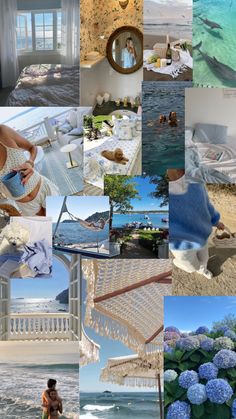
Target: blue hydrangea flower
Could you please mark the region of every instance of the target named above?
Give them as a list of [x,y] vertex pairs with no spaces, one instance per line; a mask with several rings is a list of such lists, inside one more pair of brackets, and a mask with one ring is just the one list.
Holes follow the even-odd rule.
[[175,380],[177,378],[178,374],[177,375],[176,371],[169,369],[170,370],[166,370],[164,373],[164,381],[167,382],[171,382]]
[[197,338],[200,343],[208,338],[207,337],[207,336],[203,334],[199,334],[194,336]]
[[214,346],[213,349],[215,350],[226,349],[230,349],[228,350],[234,349],[234,344],[232,340],[229,338],[224,336],[222,337],[216,338],[214,342]]
[[227,381],[223,379],[212,379],[214,380],[209,380],[206,385],[206,392],[207,396],[212,403],[221,404],[225,403],[227,401],[232,397],[233,393],[233,391],[231,387]]
[[231,330],[230,329],[229,327],[225,325],[226,326],[221,326],[216,329],[216,332],[223,332],[224,334],[227,330]]
[[232,414],[233,418],[236,418],[236,399],[234,399],[232,406]]
[[199,405],[203,403],[207,400],[205,385],[201,384],[194,384],[188,388],[187,395],[188,398],[191,403],[194,404]]
[[164,332],[164,341],[173,340],[173,339],[178,340],[180,339],[180,335],[178,333],[174,332]]
[[224,334],[224,336],[228,337],[229,338],[233,341],[235,342],[236,340],[236,334],[235,332],[231,330],[227,330]]
[[221,349],[215,356],[214,355],[213,362],[217,368],[221,369],[234,368],[236,365],[236,354],[234,351],[225,349]]
[[191,336],[185,338],[181,338],[177,341],[176,346],[181,350],[186,351],[190,351],[194,349],[198,349],[200,346],[199,340],[195,337],[189,337]]
[[203,379],[209,380],[217,378],[218,373],[218,369],[215,364],[211,362],[208,362],[201,365],[200,366],[198,370],[199,374],[199,377]]
[[183,372],[182,372],[179,377],[179,384],[182,388],[187,389],[191,386],[199,382],[199,378],[197,372],[196,372],[192,370],[187,370]]
[[169,406],[167,413],[166,419],[190,419],[191,417],[191,408],[189,404],[185,402],[181,401],[176,401]]
[[171,353],[173,352],[173,348],[169,347],[169,346],[165,341],[164,343],[164,352]]
[[209,331],[208,327],[204,326],[200,326],[196,331],[195,333],[198,334],[202,334],[209,333]]
[[173,326],[170,326],[165,328],[165,332],[174,332],[179,334],[180,336],[180,332],[178,328]]
[[206,338],[206,339],[201,341],[200,343],[200,347],[204,350],[209,352],[213,350],[214,343],[214,339],[207,337]]

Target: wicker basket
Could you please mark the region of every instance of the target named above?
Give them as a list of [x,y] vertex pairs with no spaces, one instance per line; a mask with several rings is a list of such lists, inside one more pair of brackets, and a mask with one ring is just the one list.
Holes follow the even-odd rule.
[[222,231],[220,233],[222,234],[218,234],[219,229],[216,229],[215,234],[212,240],[215,246],[215,247],[222,248],[236,248],[236,233],[232,233],[229,229],[230,228],[225,227],[223,234]]

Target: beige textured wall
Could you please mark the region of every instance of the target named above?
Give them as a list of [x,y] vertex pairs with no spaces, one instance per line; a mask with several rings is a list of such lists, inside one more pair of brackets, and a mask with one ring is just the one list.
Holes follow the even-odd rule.
[[[129,4],[124,11],[120,6],[118,0],[80,0],[81,10],[81,24],[80,28],[81,32],[81,59],[83,60],[88,52],[93,50],[97,50],[104,56],[106,52],[106,45],[109,37],[113,31],[122,26],[130,25],[133,26],[135,25],[139,30],[143,31],[143,0],[129,0]],[[100,35],[106,36],[104,40],[99,39]]]

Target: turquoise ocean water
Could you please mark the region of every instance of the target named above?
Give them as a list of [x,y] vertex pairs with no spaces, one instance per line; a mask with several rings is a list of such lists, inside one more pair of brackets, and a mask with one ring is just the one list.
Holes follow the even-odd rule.
[[[193,2],[193,45],[196,45],[200,42],[202,42],[201,50],[205,53],[212,57],[216,56],[216,59],[222,63],[231,67],[236,71],[236,0],[198,0]],[[232,82],[226,82],[209,67],[206,62],[201,56],[197,50],[194,50],[194,57],[193,80],[195,86],[230,87],[236,87],[236,81]],[[212,29],[201,21],[199,17],[218,23],[223,29]]]
[[148,392],[126,393],[121,392],[119,393],[114,393],[107,395],[103,393],[81,393],[80,398],[80,418],[87,419],[153,419],[160,419],[157,393]]

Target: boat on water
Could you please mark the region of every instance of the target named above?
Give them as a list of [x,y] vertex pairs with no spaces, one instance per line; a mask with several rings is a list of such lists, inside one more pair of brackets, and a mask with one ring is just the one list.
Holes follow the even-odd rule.
[[149,220],[150,220],[150,217],[148,215],[144,215],[144,219]]
[[148,221],[145,223],[137,221],[133,221],[133,222],[125,224],[124,227],[126,228],[143,229],[148,227],[152,227],[153,226],[151,221]]
[[169,219],[168,221],[168,218],[163,218],[160,220],[164,223],[168,223]]

